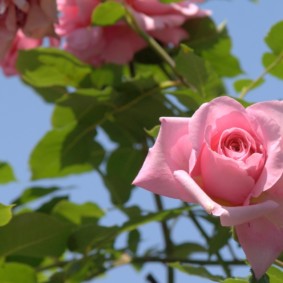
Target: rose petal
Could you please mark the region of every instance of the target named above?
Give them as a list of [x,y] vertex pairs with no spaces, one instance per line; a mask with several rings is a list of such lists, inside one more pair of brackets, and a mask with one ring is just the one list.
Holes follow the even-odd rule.
[[188,173],[182,170],[174,171],[174,175],[177,181],[183,186],[187,193],[189,198],[193,199],[194,202],[200,204],[209,214],[213,214],[215,216],[220,216],[222,226],[232,226],[239,225],[257,218],[269,213],[273,211],[278,207],[277,203],[271,200],[268,200],[261,203],[247,206],[242,206],[232,207],[222,206],[217,203],[208,196],[197,184],[191,177]]
[[283,249],[283,230],[278,228],[267,219],[263,217],[262,218],[258,218],[250,222],[237,226],[236,227],[236,232],[240,243],[251,265],[257,279],[259,279],[266,271],[269,267],[280,254]]
[[207,194],[216,199],[220,201],[227,202],[232,205],[242,205],[245,201],[249,195],[253,188],[255,183],[254,179],[248,175],[248,172],[243,164],[243,162],[228,158],[217,153],[213,151],[206,146],[204,146],[203,150],[200,157],[201,159],[200,163],[201,169],[201,175],[203,183],[203,189]]
[[192,200],[187,192],[173,176],[173,172],[178,169],[188,170],[188,157],[190,153],[190,147],[188,139],[187,141],[189,122],[189,118],[161,118],[161,128],[158,136],[153,148],[150,149],[147,157],[138,175],[132,184],[142,187],[155,193],[189,202],[193,201]]
[[283,161],[283,144],[282,140],[283,132],[282,120],[283,112],[283,101],[274,101],[272,102],[264,102],[255,104],[247,108],[247,111],[251,117],[252,117],[258,122],[257,129],[257,134],[262,138],[262,142],[265,148],[267,154],[267,158],[264,166],[263,171],[254,189],[252,197],[256,197],[259,196],[261,192],[269,189],[274,186],[281,176],[282,176],[283,172],[282,159]]

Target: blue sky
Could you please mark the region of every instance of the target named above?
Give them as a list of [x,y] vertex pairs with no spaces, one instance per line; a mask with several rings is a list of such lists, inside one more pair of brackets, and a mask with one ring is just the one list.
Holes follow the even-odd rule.
[[[76,202],[93,201],[98,203],[105,209],[110,208],[109,197],[96,173],[91,173],[80,176],[72,176],[67,178],[31,183],[29,179],[30,175],[28,167],[28,160],[31,150],[50,127],[50,118],[52,111],[52,106],[45,103],[27,87],[23,85],[17,77],[7,78],[0,73],[0,83],[1,87],[0,96],[0,160],[9,162],[13,166],[19,182],[3,186],[0,191],[1,202],[8,204],[25,188],[37,184],[50,185],[54,184],[65,187],[72,187],[71,200]],[[242,67],[248,78],[256,78],[263,70],[261,63],[261,56],[268,49],[263,40],[269,29],[273,24],[283,19],[283,2],[279,0],[259,0],[257,4],[247,0],[208,0],[202,7],[212,10],[215,21],[219,24],[226,20],[233,43],[233,53],[240,58]],[[141,273],[137,273],[133,268],[129,267],[118,268],[111,272],[105,277],[95,281],[103,283],[115,283],[126,279],[126,282],[144,283],[147,272],[153,270],[160,282],[165,282],[165,269],[159,265],[145,267]],[[268,76],[265,84],[252,92],[246,97],[250,101],[261,101],[273,99],[283,99],[283,82]],[[150,193],[141,189],[136,189],[130,203],[133,204],[142,201],[147,208],[153,208],[153,199]],[[145,233],[144,240],[146,245],[153,243],[151,235],[159,238],[160,232],[159,227],[153,223],[143,229]],[[105,221],[106,224],[117,224],[124,220],[123,216],[116,212],[111,212]],[[200,236],[195,233],[191,235],[190,231],[182,231],[181,222],[178,232],[175,236],[176,240],[183,241],[188,238]],[[188,281],[198,283],[210,282],[199,278],[190,279],[178,272],[176,283]],[[175,201],[167,199],[166,203],[168,207],[176,205]],[[232,94],[235,94],[231,87],[231,79],[227,83]],[[242,275],[246,275],[248,271],[244,269]],[[123,241],[123,235],[118,243]]]

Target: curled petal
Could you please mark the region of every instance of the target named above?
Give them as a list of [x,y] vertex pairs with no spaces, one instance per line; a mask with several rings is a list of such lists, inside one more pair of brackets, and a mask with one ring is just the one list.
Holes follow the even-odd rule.
[[189,198],[193,199],[195,203],[199,204],[210,214],[215,216],[219,216],[221,221],[222,226],[234,226],[242,224],[250,221],[267,214],[275,210],[279,205],[274,201],[270,200],[257,204],[246,206],[238,206],[232,207],[222,206],[217,203],[208,196],[198,185],[191,177],[188,173],[182,170],[174,171],[174,175],[177,181],[183,186],[187,193]]

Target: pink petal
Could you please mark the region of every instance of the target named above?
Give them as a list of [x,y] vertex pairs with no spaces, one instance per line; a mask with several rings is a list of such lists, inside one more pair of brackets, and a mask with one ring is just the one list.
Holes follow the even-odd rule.
[[257,103],[247,108],[247,111],[251,117],[257,121],[257,133],[261,138],[267,154],[266,162],[264,166],[263,171],[255,187],[253,192],[253,196],[256,197],[264,190],[268,190],[276,184],[283,173],[283,168],[282,164],[283,158],[283,144],[282,140],[283,132],[283,127],[282,123],[283,119],[283,101],[273,101],[271,102],[267,102]]
[[201,175],[203,183],[203,189],[209,196],[214,198],[220,201],[226,202],[232,205],[242,205],[245,201],[249,195],[253,188],[255,183],[254,179],[249,175],[245,165],[242,161],[238,161],[228,158],[217,153],[211,150],[208,146],[204,146],[200,157],[201,159],[200,163],[201,169]]
[[182,170],[174,171],[174,175],[176,179],[183,187],[187,193],[189,198],[191,198],[194,202],[199,204],[210,214],[216,216],[220,216],[222,226],[232,226],[239,225],[257,218],[272,212],[277,208],[278,208],[278,204],[272,200],[268,200],[264,202],[257,204],[246,206],[229,207],[220,205],[209,197],[198,185],[191,177],[188,173]]
[[175,46],[181,42],[179,41],[185,40],[183,39],[188,38],[188,35],[186,31],[181,28],[177,27],[172,27],[170,28],[166,28],[166,30],[157,30],[149,32],[150,35],[164,43],[168,44],[172,44]]
[[184,201],[191,202],[192,200],[190,196],[182,185],[180,185],[173,175],[174,170],[188,170],[188,159],[190,152],[190,147],[188,139],[189,122],[189,118],[161,118],[161,128],[154,146],[150,149],[146,159],[141,169],[133,183],[138,186],[142,187],[154,193],[163,195],[169,197],[176,198]]
[[241,225],[236,226],[236,232],[240,243],[250,263],[255,274],[258,280],[266,271],[283,250],[283,230],[278,228],[267,219],[267,218],[263,217]]

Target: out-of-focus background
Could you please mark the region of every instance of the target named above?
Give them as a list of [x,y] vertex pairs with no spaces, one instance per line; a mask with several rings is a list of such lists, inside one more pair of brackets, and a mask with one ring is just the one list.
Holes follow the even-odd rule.
[[[20,193],[24,189],[30,186],[41,185],[47,186],[56,185],[64,188],[59,194],[71,194],[71,200],[80,203],[90,200],[97,202],[101,207],[110,211],[104,224],[118,224],[124,221],[124,216],[116,211],[111,212],[111,206],[108,193],[104,188],[99,176],[94,172],[66,178],[31,182],[28,161],[31,150],[50,127],[50,119],[53,106],[46,103],[29,88],[24,85],[18,77],[7,78],[0,71],[0,160],[8,162],[13,166],[18,182],[0,187],[0,202],[7,204],[11,203]],[[242,68],[246,73],[241,77],[257,78],[263,71],[261,56],[268,49],[264,42],[264,38],[271,26],[283,18],[283,2],[279,0],[261,0],[257,1],[241,0],[207,0],[203,7],[212,11],[212,16],[217,24],[226,23],[233,42],[233,52],[240,60]],[[146,282],[145,276],[150,272],[154,274],[160,283],[165,282],[166,271],[160,264],[150,265],[144,267],[138,274],[131,266],[119,267],[110,272],[104,277],[94,281],[111,283],[118,282],[134,282],[139,283]],[[283,98],[283,82],[267,74],[264,85],[249,93],[247,100],[252,102]],[[160,227],[156,224],[149,224],[144,226],[144,236],[143,243],[148,246],[156,244],[156,239],[160,237]],[[152,194],[141,189],[136,189],[130,202],[133,203],[142,202],[144,207],[152,208],[154,206]],[[174,234],[174,239],[180,242],[185,239],[194,239],[199,236],[193,230],[182,229],[182,222],[178,222],[178,233]],[[234,275],[242,276],[249,275],[249,269],[244,269],[235,269]],[[233,88],[233,80],[227,79],[228,94],[235,95]],[[189,278],[185,275],[178,273],[176,282],[184,282]],[[194,276],[190,282],[203,283],[208,281]],[[175,200],[165,199],[166,207],[174,206]],[[124,240],[122,235],[118,241],[117,245]],[[103,142],[112,145],[105,137]],[[239,257],[245,257],[239,249]]]

